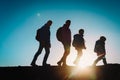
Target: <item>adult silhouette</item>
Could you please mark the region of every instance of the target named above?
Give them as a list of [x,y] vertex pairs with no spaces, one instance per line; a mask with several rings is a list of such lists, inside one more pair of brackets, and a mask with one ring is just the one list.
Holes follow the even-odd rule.
[[73,38],[73,43],[72,41],[73,48],[74,46],[77,51],[77,56],[74,62],[75,65],[78,65],[79,63],[79,61],[81,57],[83,54],[82,50],[87,48],[85,46],[85,41],[83,37],[84,35],[83,36],[84,32],[84,29],[80,29],[78,34],[75,34]]
[[97,64],[100,60],[103,60],[104,65],[108,64],[107,63],[105,56],[106,54],[105,45],[106,37],[102,36],[101,36],[99,40],[96,41],[94,49],[94,52],[97,53],[98,58],[94,61],[93,66]]
[[57,30],[57,35],[56,33],[57,38],[63,45],[64,49],[64,53],[61,59],[57,62],[58,66],[67,66],[66,62],[67,56],[68,56],[70,52],[71,42],[71,30],[69,29],[71,22],[70,20],[66,20],[65,24]]
[[33,61],[32,59],[31,65],[34,66],[39,66],[37,65],[36,65],[36,61],[38,57],[41,53],[44,47],[45,51],[45,54],[42,65],[44,66],[49,65],[51,65],[46,63],[47,61],[48,56],[49,56],[51,44],[50,41],[50,26],[52,25],[52,21],[50,20],[48,20],[47,23],[44,24],[41,28],[37,30],[37,34],[36,39],[38,40],[39,44],[39,48],[35,55],[34,56]]

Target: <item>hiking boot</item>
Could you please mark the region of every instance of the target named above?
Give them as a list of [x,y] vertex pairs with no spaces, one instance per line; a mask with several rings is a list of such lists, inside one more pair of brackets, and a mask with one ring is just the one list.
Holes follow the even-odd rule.
[[34,63],[31,63],[31,66],[36,67],[37,67],[39,66]]
[[58,63],[57,61],[58,66],[62,66],[62,62],[60,60]]
[[69,66],[65,63],[64,62],[62,66],[64,67]]
[[76,65],[80,64],[79,63],[79,62],[75,60],[73,63]]

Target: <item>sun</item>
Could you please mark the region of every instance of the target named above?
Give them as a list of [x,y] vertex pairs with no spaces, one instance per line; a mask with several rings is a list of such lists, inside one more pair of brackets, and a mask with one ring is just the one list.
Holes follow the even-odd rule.
[[40,15],[40,13],[37,13],[38,18]]
[[[93,53],[94,52],[90,50],[92,49],[87,49],[89,50],[83,50],[83,54],[80,60],[79,65],[78,64],[77,67],[78,67],[82,69],[87,68],[85,67],[91,66],[95,58],[95,55],[91,53]],[[74,61],[77,55],[77,51],[73,48],[71,49],[71,53],[68,57],[67,61],[68,65],[72,66],[76,66],[76,65],[73,64]]]

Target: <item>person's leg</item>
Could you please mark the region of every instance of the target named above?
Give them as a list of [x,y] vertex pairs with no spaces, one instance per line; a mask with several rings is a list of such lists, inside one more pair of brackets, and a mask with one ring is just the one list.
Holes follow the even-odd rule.
[[105,56],[104,55],[103,60],[104,65],[108,64],[107,63]]
[[34,56],[34,57],[31,63],[32,66],[37,66],[36,63],[36,61],[38,57],[41,53],[43,48],[43,46],[39,45],[39,49],[38,50]]
[[43,65],[47,65],[47,63],[46,63],[50,52],[50,48],[49,47],[45,47],[45,55],[43,61]]
[[66,49],[64,53],[62,61],[63,61],[63,65],[67,65],[66,62],[68,54],[69,56],[70,50],[69,48],[64,48]]
[[104,55],[100,55],[102,56],[98,56],[98,58],[94,61],[93,65],[96,65],[102,58],[103,60]]
[[59,62],[57,63],[59,66],[64,65],[64,66],[67,65],[66,62],[67,56],[69,55],[70,51],[70,46],[65,44],[63,44],[64,49],[64,53],[63,56]]
[[62,45],[63,43],[64,52],[62,58],[57,62],[58,66],[62,66],[63,62],[63,60],[65,53],[65,46],[63,42]]
[[77,56],[74,62],[75,65],[78,65],[81,57],[83,53],[82,54],[82,49],[77,49]]
[[67,60],[67,56],[69,55],[70,51],[70,45],[71,44],[68,43],[64,44],[64,47],[65,51],[63,57],[63,66],[67,66],[66,62]]

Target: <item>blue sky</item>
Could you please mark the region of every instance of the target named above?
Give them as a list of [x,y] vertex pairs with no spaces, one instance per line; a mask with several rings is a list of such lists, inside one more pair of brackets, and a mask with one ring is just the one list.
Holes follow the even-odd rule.
[[[66,20],[69,19],[71,20],[71,24],[70,28],[72,32],[72,36],[77,33],[80,28],[81,28],[85,29],[85,33],[84,37],[86,42],[86,45],[87,49],[85,50],[81,60],[81,64],[88,63],[88,65],[91,65],[94,60],[96,59],[96,55],[93,51],[94,45],[96,40],[102,35],[106,36],[107,39],[106,44],[106,48],[107,54],[106,56],[108,63],[119,63],[120,61],[119,47],[120,43],[119,44],[120,39],[119,34],[120,34],[119,29],[120,31],[120,11],[119,6],[120,8],[120,2],[117,0],[66,0],[0,0],[0,66],[10,66],[25,65],[29,65],[32,60],[34,55],[38,48],[39,43],[35,40],[36,30],[47,22],[50,18],[53,22],[53,23],[50,30],[51,30],[51,42],[52,46],[51,48],[51,52],[48,59],[48,63],[53,64],[51,65],[56,65],[57,61],[62,57],[63,53],[63,47],[61,43],[56,39],[56,29],[63,25]],[[76,53],[75,49],[71,46],[71,52],[69,56],[68,57],[67,61],[69,65],[72,65],[73,60],[75,59]],[[42,53],[38,58],[37,63],[40,66],[43,59],[44,53],[44,49]],[[98,64],[102,64],[100,61]]]

